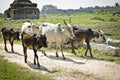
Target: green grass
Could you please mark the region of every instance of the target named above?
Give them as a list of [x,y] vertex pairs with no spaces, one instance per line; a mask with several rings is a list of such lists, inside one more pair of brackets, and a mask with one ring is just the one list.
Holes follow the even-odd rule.
[[[120,57],[113,56],[107,55],[110,53],[108,53],[94,49],[92,49],[92,53],[95,59],[96,58],[102,60],[110,61],[119,63],[120,65]],[[82,57],[83,57],[86,50],[86,49],[82,47],[80,48],[75,50],[77,54],[78,55]],[[89,57],[90,55],[89,50],[87,54]],[[70,52],[70,51],[69,50],[69,52]]]
[[53,79],[49,77],[51,76],[44,75],[40,73],[30,71],[28,68],[22,67],[14,63],[11,63],[6,60],[2,59],[4,58],[0,56],[0,80],[53,80]]
[[[120,39],[120,17],[116,16],[112,16],[112,12],[106,12],[103,14],[104,13],[99,13],[95,12],[97,13],[78,13],[67,15],[67,14],[65,15],[61,14],[47,15],[46,18],[43,16],[40,17],[40,19],[26,19],[14,20],[10,20],[8,21],[3,19],[3,16],[0,16],[0,26],[5,26],[18,28],[16,29],[21,30],[21,27],[22,23],[27,22],[25,21],[30,21],[36,24],[38,25],[36,26],[40,26],[41,23],[44,22],[58,23],[62,23],[64,26],[63,19],[65,19],[68,24],[69,22],[69,18],[71,18],[71,21],[73,25],[77,25],[82,27],[91,28],[95,30],[100,29],[101,29],[106,33],[112,34],[111,36],[107,36],[107,35],[105,36],[113,39]],[[99,17],[105,20],[105,21],[96,20],[92,20],[90,19],[95,17]],[[113,21],[110,21],[111,20]]]

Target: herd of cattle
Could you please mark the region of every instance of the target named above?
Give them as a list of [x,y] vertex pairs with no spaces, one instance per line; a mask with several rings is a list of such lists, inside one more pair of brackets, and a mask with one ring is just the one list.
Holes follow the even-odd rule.
[[[104,32],[102,30],[98,29],[98,31],[94,31],[91,29],[84,28],[77,26],[73,26],[69,24],[68,24],[64,21],[65,26],[62,26],[60,23],[56,24],[45,22],[40,25],[40,27],[38,27],[34,24],[30,22],[26,22],[22,24],[21,30],[20,32],[12,28],[9,28],[5,27],[1,29],[1,30],[3,37],[5,46],[4,49],[8,52],[6,44],[6,42],[8,39],[11,45],[11,51],[14,52],[13,48],[13,44],[14,40],[19,40],[21,36],[22,44],[23,48],[24,56],[25,63],[27,63],[27,48],[31,46],[34,52],[34,63],[36,66],[36,60],[37,62],[38,68],[40,65],[38,59],[37,50],[43,47],[46,48],[47,48],[47,43],[53,43],[53,41],[56,45],[56,57],[60,57],[58,55],[58,49],[60,49],[64,60],[65,58],[65,57],[63,53],[63,44],[66,43],[71,43],[72,49],[72,53],[76,54],[76,52],[74,50],[74,41],[79,41],[86,42],[87,46],[87,48],[85,52],[85,56],[87,56],[88,49],[90,52],[90,56],[93,57],[92,54],[90,45],[90,41],[101,42],[105,42],[106,40],[104,34]],[[45,50],[43,48],[42,53],[46,56]]]

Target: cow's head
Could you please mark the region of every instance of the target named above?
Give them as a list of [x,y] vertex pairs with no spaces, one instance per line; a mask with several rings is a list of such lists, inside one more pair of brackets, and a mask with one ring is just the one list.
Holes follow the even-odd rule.
[[32,29],[34,35],[35,33],[38,37],[40,34],[39,27],[32,23]]
[[94,32],[95,37],[94,40],[96,42],[106,42],[105,36],[104,32],[100,29],[98,29],[98,32]]
[[41,44],[41,47],[46,47],[47,49],[47,39],[45,35],[40,35],[39,40],[39,44]]
[[64,22],[66,31],[66,35],[71,39],[73,39],[75,36],[75,34],[74,34],[72,25],[68,24],[67,25],[64,19]]

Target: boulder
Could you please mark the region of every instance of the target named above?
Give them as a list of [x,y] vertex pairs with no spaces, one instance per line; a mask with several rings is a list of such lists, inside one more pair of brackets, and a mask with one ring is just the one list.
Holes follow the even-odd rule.
[[106,52],[108,54],[106,55],[116,56],[120,56],[120,48],[119,47],[115,47],[110,45],[105,44],[91,43],[90,44],[92,49],[96,49],[100,51]]
[[120,49],[120,40],[111,40],[113,41],[108,41],[108,45],[115,46],[115,47],[119,47]]

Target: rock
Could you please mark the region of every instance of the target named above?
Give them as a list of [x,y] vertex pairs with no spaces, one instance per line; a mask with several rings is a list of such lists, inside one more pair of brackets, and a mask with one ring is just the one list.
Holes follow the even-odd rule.
[[115,47],[120,47],[120,40],[113,40],[109,38],[107,38],[106,41],[107,44]]
[[120,47],[120,40],[111,40],[113,41],[109,41],[108,44],[109,45],[117,47]]
[[106,55],[116,56],[120,56],[120,48],[118,47],[116,47],[105,44],[92,43],[90,43],[91,47],[91,48],[96,49],[100,51],[106,52],[108,54]]

